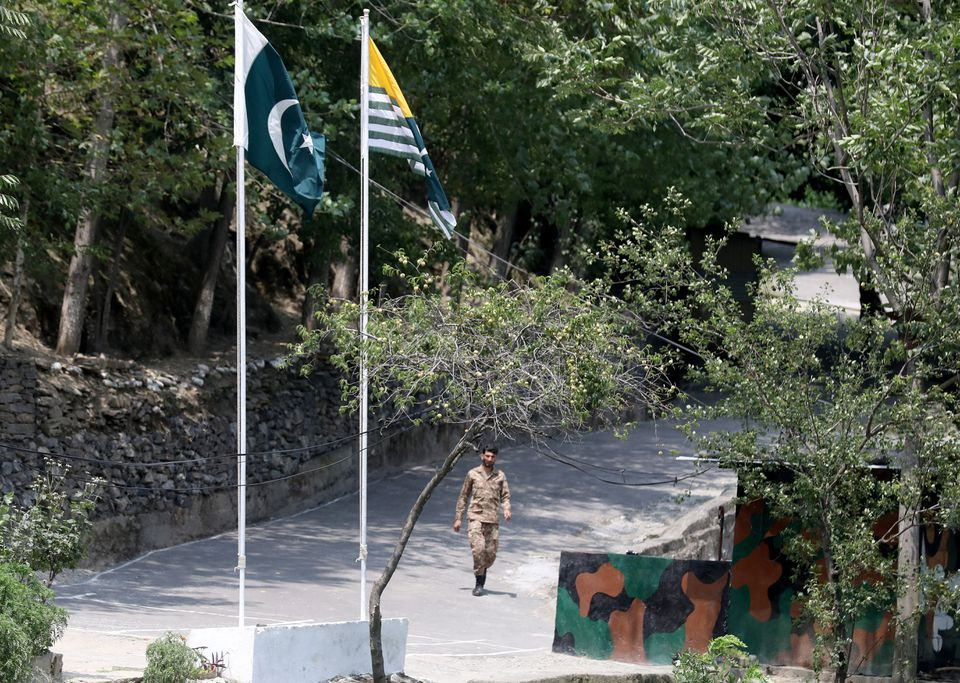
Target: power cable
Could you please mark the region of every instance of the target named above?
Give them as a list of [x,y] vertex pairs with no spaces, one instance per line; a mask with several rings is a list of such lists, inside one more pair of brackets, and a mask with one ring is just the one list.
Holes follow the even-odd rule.
[[[608,479],[597,475],[589,471],[578,462],[545,451],[535,450],[540,455],[577,470],[601,482],[617,486],[638,487],[655,486],[667,484],[677,484],[686,480],[701,476],[717,467],[713,466],[690,473],[656,481],[636,482],[628,482],[625,475],[628,470],[620,470],[621,476],[621,481]],[[636,473],[640,474],[651,474],[649,473]]]
[[[83,484],[93,484],[128,490],[153,491],[164,493],[174,493],[193,494],[219,490],[236,489],[237,483],[215,484],[186,488],[166,488],[155,486],[148,486],[119,483],[101,478],[88,478],[70,476],[71,481]],[[329,468],[352,459],[354,455],[350,455],[333,462],[303,471],[270,479],[245,483],[244,487],[256,487],[294,478]]]
[[[628,311],[629,315],[638,322],[645,333],[673,346],[686,353],[698,358],[703,359],[702,355],[687,346],[661,334],[642,318],[634,312]],[[512,269],[525,275],[528,279],[533,277],[533,274],[508,260],[501,257],[488,249],[484,245],[456,230],[452,230],[453,234],[465,241],[471,246],[489,256],[493,259],[507,266],[508,270]],[[419,215],[432,221],[432,217],[427,211],[403,198],[388,188],[374,180],[370,180],[371,184],[398,204]],[[359,175],[360,171],[352,164],[328,147],[327,152],[333,159]],[[486,266],[494,276],[505,282],[507,278],[495,269],[489,262]],[[469,250],[454,240],[456,248],[469,256]]]
[[[234,460],[242,455],[249,457],[258,456],[269,456],[305,452],[327,448],[358,438],[361,432],[357,431],[329,441],[302,447],[283,449],[274,449],[248,452],[244,454],[236,453],[214,455],[188,459],[141,462],[119,461],[108,460],[36,450],[0,442],[0,450],[6,449],[17,452],[26,453],[52,459],[74,461],[116,467],[157,467],[199,463],[215,460]],[[408,416],[413,420],[430,412],[430,409]],[[377,428],[370,428],[366,431],[368,435],[377,431]]]
[[634,470],[629,470],[619,467],[606,467],[601,465],[597,465],[589,462],[569,455],[558,453],[556,449],[545,443],[544,447],[555,456],[553,459],[568,461],[588,469],[619,475],[630,474],[634,476],[664,476],[664,471],[651,472]]
[[[215,484],[186,488],[164,488],[160,486],[147,486],[131,484],[123,484],[101,477],[85,478],[72,475],[68,478],[75,483],[86,484],[93,484],[118,488],[127,490],[154,491],[165,493],[186,493],[191,494],[236,488],[237,483]],[[299,472],[254,482],[244,483],[248,487],[256,487],[291,479],[324,470],[352,459],[354,455],[352,454],[338,460],[313,468]],[[382,437],[368,445],[368,449],[386,441],[413,428],[413,425],[407,425]]]
[[157,467],[196,463],[217,460],[234,460],[242,455],[249,457],[312,451],[331,447],[359,436],[358,431],[330,441],[297,448],[254,451],[243,454],[235,453],[214,455],[188,459],[142,462],[118,461],[108,460],[65,454],[54,453],[21,447],[5,443],[0,443],[0,450],[6,449],[12,451],[36,455],[59,460],[65,460],[120,467]]

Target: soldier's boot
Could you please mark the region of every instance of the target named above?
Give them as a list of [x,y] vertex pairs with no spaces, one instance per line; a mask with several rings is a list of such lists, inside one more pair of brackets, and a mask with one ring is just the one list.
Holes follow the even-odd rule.
[[484,594],[483,587],[485,579],[485,573],[475,575],[476,584],[472,592],[472,596],[481,596]]

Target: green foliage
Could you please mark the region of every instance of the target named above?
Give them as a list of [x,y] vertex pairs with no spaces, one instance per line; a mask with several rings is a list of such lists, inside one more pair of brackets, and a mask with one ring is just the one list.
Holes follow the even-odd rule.
[[66,611],[52,604],[53,592],[41,584],[35,577],[31,569],[25,566],[0,562],[0,680],[18,683],[28,677],[32,658],[45,652],[62,634],[67,622]]
[[146,650],[147,666],[143,675],[143,683],[182,683],[202,673],[200,669],[201,659],[195,650],[189,647],[182,636],[176,633],[168,632],[148,645]]
[[[0,230],[13,231],[18,230],[21,226],[21,221],[19,217],[13,214],[19,207],[19,203],[16,198],[3,192],[0,192]],[[15,176],[9,175],[0,175],[0,188],[4,189],[13,188],[19,185],[19,181]]]
[[606,283],[577,284],[565,270],[525,285],[512,282],[490,285],[478,279],[461,261],[442,279],[426,270],[427,257],[412,260],[400,252],[384,274],[406,289],[405,294],[380,297],[368,307],[365,334],[358,334],[359,306],[342,301],[319,314],[318,330],[300,329],[302,341],[293,348],[291,362],[301,363],[301,372],[310,373],[314,357],[324,354],[342,371],[342,410],[356,411],[360,408],[359,370],[365,370],[370,381],[369,406],[381,430],[393,424],[446,424],[461,430],[461,436],[436,469],[409,512],[398,541],[381,577],[375,583],[370,596],[371,652],[375,680],[384,680],[380,628],[380,598],[394,572],[421,512],[434,491],[468,449],[477,449],[481,439],[539,439],[565,432],[620,425],[625,410],[640,407],[659,409],[672,388],[654,348],[637,343],[638,325],[606,291]]
[[23,32],[22,28],[29,25],[29,17],[24,13],[10,9],[4,5],[0,5],[0,35],[5,35],[21,39],[25,39],[27,35]]
[[768,679],[757,662],[748,655],[745,644],[733,635],[724,635],[710,641],[707,652],[703,653],[685,651],[680,654],[674,664],[673,673],[675,680],[680,683],[769,683]]
[[[559,96],[582,97],[585,114],[605,125],[627,130],[660,121],[708,144],[749,148],[770,162],[773,172],[788,176],[802,159],[805,173],[828,179],[851,207],[851,220],[830,230],[844,241],[833,256],[840,268],[852,269],[863,287],[884,297],[884,309],[897,319],[935,318],[956,308],[954,260],[960,237],[960,208],[955,198],[960,181],[956,90],[943,86],[957,81],[960,71],[955,55],[960,13],[957,5],[850,0],[825,4],[815,0],[748,2],[672,0],[649,3],[639,15],[634,2],[612,3],[602,10],[586,5],[585,12],[591,18],[631,22],[628,36],[588,36],[558,25],[538,56]],[[904,341],[912,333],[897,328]]]
[[[232,39],[231,21],[207,5],[132,0],[121,5],[42,3],[31,9],[31,40],[7,41],[0,53],[5,98],[0,99],[0,168],[21,178],[20,200],[30,213],[22,229],[28,279],[44,283],[44,300],[61,295],[64,266],[78,247],[96,257],[95,283],[106,279],[111,264],[119,264],[115,324],[138,327],[131,319],[162,308],[185,329],[188,306],[144,299],[182,298],[195,289],[186,276],[164,281],[144,263],[158,235],[177,249],[211,224],[211,192],[234,167],[229,145]],[[779,187],[796,185],[794,178],[755,150],[720,144],[702,149],[689,136],[657,122],[627,130],[596,125],[603,117],[582,116],[584,97],[557,98],[548,86],[553,62],[530,58],[532,46],[549,44],[556,20],[587,35],[625,33],[646,15],[640,10],[609,20],[591,15],[607,3],[568,4],[553,15],[541,0],[454,3],[389,0],[379,5],[372,28],[414,111],[464,232],[491,244],[499,238],[498,253],[540,274],[566,265],[582,273],[581,249],[609,236],[615,206],[657,205],[669,185],[680,187],[697,203],[688,216],[691,225],[703,225],[757,210]],[[347,261],[340,242],[356,242],[357,175],[335,159],[353,160],[358,146],[356,18],[361,6],[354,0],[333,0],[321,11],[298,0],[273,7],[248,5],[249,16],[283,56],[312,129],[328,134],[327,196],[315,221],[305,225],[284,197],[251,168],[246,171],[251,262],[281,240],[298,243],[309,268],[327,277],[330,262]],[[372,241],[387,251],[421,252],[425,229],[393,201],[372,192]],[[380,155],[372,160],[372,177],[422,208],[424,186],[402,161]],[[78,217],[88,210],[101,217],[100,239],[107,245],[121,214],[131,218],[121,255],[100,244],[73,245]],[[114,111],[106,171],[93,182],[89,178],[91,134],[105,109]],[[291,292],[310,278],[299,261],[288,270],[295,273]],[[460,257],[454,243],[437,253],[444,261]],[[115,68],[105,69],[103,58],[114,49],[121,59]],[[123,10],[122,27],[111,21],[116,9]]]
[[370,382],[371,405],[386,425],[395,420],[455,424],[512,438],[522,434],[537,436],[556,430],[577,430],[608,422],[615,423],[623,410],[639,404],[656,405],[664,399],[669,386],[654,349],[636,343],[637,324],[622,313],[620,303],[592,285],[577,285],[563,272],[528,285],[483,283],[461,263],[443,281],[422,270],[427,260],[413,262],[399,253],[397,266],[386,266],[385,274],[408,287],[408,293],[370,304],[367,338],[357,336],[358,305],[343,302],[321,315],[317,331],[300,330],[303,340],[294,350],[294,356],[305,362],[303,372],[311,371],[310,357],[333,345],[332,362],[350,378],[342,381],[344,409],[356,410],[358,403],[357,367],[365,354]]
[[7,494],[0,503],[0,557],[3,561],[26,565],[35,571],[46,572],[48,586],[62,570],[75,567],[85,554],[84,539],[91,526],[90,515],[95,508],[100,482],[95,480],[71,495],[65,489],[69,467],[52,461],[46,461],[47,472],[36,477],[30,489],[31,504],[15,505],[12,494]]
[[[818,650],[840,672],[850,663],[853,626],[861,617],[889,608],[897,595],[918,578],[897,573],[894,546],[899,533],[896,512],[903,506],[918,506],[918,519],[953,524],[960,509],[960,445],[957,398],[937,385],[945,367],[957,367],[958,355],[937,324],[926,324],[910,346],[899,340],[892,322],[874,315],[851,320],[821,301],[800,302],[793,293],[793,271],[776,271],[771,264],[759,261],[752,316],[744,317],[714,259],[722,242],[709,245],[701,262],[694,263],[680,228],[652,228],[645,216],[638,221],[629,220],[616,245],[601,254],[610,270],[629,283],[623,295],[637,313],[699,356],[687,373],[694,388],[713,392],[715,398],[706,404],[677,407],[687,433],[702,452],[737,470],[746,500],[763,499],[773,518],[792,521],[783,532],[784,550],[798,572],[791,578],[801,584],[800,606],[816,626]],[[700,431],[700,421],[722,418],[738,422],[738,428]],[[918,463],[913,477],[899,476],[899,467],[908,456]],[[683,210],[683,200],[674,199],[675,211]]]

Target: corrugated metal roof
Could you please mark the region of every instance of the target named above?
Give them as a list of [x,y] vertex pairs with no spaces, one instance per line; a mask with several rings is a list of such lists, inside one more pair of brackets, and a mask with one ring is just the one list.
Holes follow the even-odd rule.
[[846,215],[840,212],[828,209],[799,207],[778,203],[772,203],[765,214],[752,217],[744,221],[739,232],[761,239],[791,244],[796,244],[808,238],[812,229],[819,235],[815,242],[816,246],[826,246],[843,243],[835,237],[825,231],[820,222],[821,217],[836,223],[846,220]]

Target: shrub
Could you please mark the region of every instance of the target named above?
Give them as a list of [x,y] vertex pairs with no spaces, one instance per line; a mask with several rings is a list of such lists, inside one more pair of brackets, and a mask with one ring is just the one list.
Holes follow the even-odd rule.
[[184,638],[178,634],[172,632],[168,632],[148,645],[146,652],[147,660],[147,666],[144,672],[143,683],[183,683],[188,679],[195,678],[202,673],[199,669],[200,658],[196,651],[186,645]]
[[53,592],[37,580],[33,572],[26,566],[0,563],[0,680],[15,683],[26,678],[30,671],[32,658],[44,653],[63,632],[67,622],[66,611],[52,604]]
[[85,484],[83,488],[71,495],[66,492],[69,466],[47,460],[47,472],[37,476],[31,486],[33,503],[24,507],[15,504],[11,493],[0,500],[0,560],[30,566],[33,570],[45,572],[47,585],[52,585],[54,578],[64,569],[76,567],[85,552],[84,539],[91,526],[90,516],[94,509],[101,480],[96,479]]
[[769,683],[769,679],[764,675],[760,666],[749,657],[744,643],[734,635],[725,635],[714,639],[710,642],[706,653],[687,651],[681,652],[674,664],[674,677],[677,683]]

